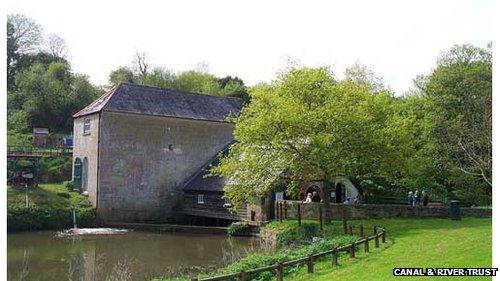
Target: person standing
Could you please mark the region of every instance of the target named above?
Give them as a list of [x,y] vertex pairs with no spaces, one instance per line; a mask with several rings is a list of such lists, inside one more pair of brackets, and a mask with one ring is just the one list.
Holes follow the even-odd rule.
[[408,207],[412,208],[413,206],[414,199],[413,194],[414,193],[410,191],[408,194],[407,201],[408,199]]
[[419,206],[420,204],[420,195],[418,190],[416,190],[414,194],[414,206]]
[[422,192],[422,200],[423,206],[427,206],[428,204],[429,199],[427,194],[424,189]]

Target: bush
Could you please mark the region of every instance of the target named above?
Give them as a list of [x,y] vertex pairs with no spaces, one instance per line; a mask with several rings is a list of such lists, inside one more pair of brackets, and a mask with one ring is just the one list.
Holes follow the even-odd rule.
[[71,157],[59,157],[51,159],[42,159],[40,162],[40,169],[39,171],[41,182],[51,183],[58,182],[62,182],[66,180],[70,180],[72,172],[72,161]]
[[234,222],[228,227],[227,232],[229,236],[245,236],[250,235],[251,230],[251,226],[246,222]]
[[74,183],[71,179],[71,181],[66,181],[63,183],[65,187],[68,191],[74,191]]
[[[49,207],[31,206],[27,208],[23,207],[9,207],[7,211],[7,227],[8,231],[40,230],[43,229],[63,229],[73,227],[72,209],[56,209]],[[78,208],[76,210],[76,215],[77,225],[80,227],[88,227],[93,225],[95,214],[95,209],[91,206]]]

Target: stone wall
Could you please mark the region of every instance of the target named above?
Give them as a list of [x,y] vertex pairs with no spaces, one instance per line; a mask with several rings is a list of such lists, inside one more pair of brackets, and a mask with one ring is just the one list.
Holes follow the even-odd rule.
[[[99,113],[94,114],[81,117],[74,119],[73,138],[73,165],[75,162],[76,158],[80,158],[82,163],[86,157],[88,162],[87,187],[89,201],[96,207],[97,197],[98,155],[99,125]],[[83,130],[85,118],[90,120],[90,133],[84,135]],[[74,168],[72,172],[74,178]],[[82,187],[83,189],[83,182]]]
[[[319,212],[321,205],[323,210],[323,216],[325,219],[342,220],[342,211],[344,210],[348,219],[390,218],[397,217],[401,217],[405,218],[414,217],[421,218],[425,217],[446,218],[450,218],[450,209],[446,206],[434,206],[409,208],[404,205],[389,205],[361,204],[355,205],[333,204],[329,204],[328,210],[325,209],[325,204],[321,203],[301,203],[297,201],[284,201],[283,212],[285,217],[289,219],[297,219],[297,205],[301,204],[301,215],[302,219],[313,219],[315,220],[319,218]],[[485,217],[491,217],[492,213],[491,209],[475,208],[464,208],[460,208],[462,216]]]
[[233,140],[233,134],[234,124],[222,122],[213,122],[174,118],[110,112],[103,111],[101,119],[99,162],[99,198],[97,214],[99,219],[106,221],[139,221],[162,220],[173,218],[176,210],[180,208],[182,201],[182,184],[214,156]]

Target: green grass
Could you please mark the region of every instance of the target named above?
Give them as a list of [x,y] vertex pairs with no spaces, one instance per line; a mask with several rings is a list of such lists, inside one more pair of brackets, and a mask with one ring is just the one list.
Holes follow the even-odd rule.
[[[30,206],[50,206],[59,209],[64,209],[88,205],[86,198],[78,193],[69,191],[63,184],[41,184],[36,188],[28,189],[28,201]],[[25,189],[16,189],[9,186],[7,189],[7,199],[8,207],[25,207]]]
[[[366,225],[377,225],[386,227],[388,238],[387,244],[376,250],[372,242],[370,246],[371,251],[368,255],[360,251],[355,260],[344,257],[340,260],[340,265],[333,267],[329,261],[321,261],[315,264],[315,274],[307,274],[304,266],[297,272],[285,278],[289,280],[415,280],[429,280],[429,277],[394,277],[392,273],[393,267],[490,267],[492,263],[492,238],[491,219],[469,218],[464,218],[460,221],[453,221],[449,219],[386,219],[359,221],[351,221],[357,225],[362,222]],[[470,280],[470,277],[440,277],[439,280]],[[474,277],[474,280],[492,280],[487,277]]]
[[90,226],[93,224],[95,216],[95,208],[90,205],[87,198],[76,192],[70,191],[62,184],[41,184],[35,188],[28,189],[28,206],[26,206],[26,194],[24,189],[7,188],[7,225],[8,231],[38,230],[43,229],[64,229],[72,226],[72,210],[75,210],[78,226],[83,227]]

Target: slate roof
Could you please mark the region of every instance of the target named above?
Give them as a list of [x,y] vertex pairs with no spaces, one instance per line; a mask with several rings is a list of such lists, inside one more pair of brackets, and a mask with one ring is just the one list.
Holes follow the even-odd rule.
[[80,111],[73,115],[74,118],[83,116],[103,111],[119,112],[190,119],[223,122],[227,122],[227,117],[233,115],[237,115],[243,107],[243,102],[237,98],[216,96],[205,94],[199,94],[155,87],[125,83],[121,83]]
[[209,169],[213,166],[217,166],[219,163],[219,154],[222,153],[222,156],[227,156],[230,146],[235,142],[231,142],[219,153],[211,159],[189,179],[183,186],[183,190],[188,191],[209,191],[222,192],[225,185],[225,180],[223,177],[215,176],[209,176]]

